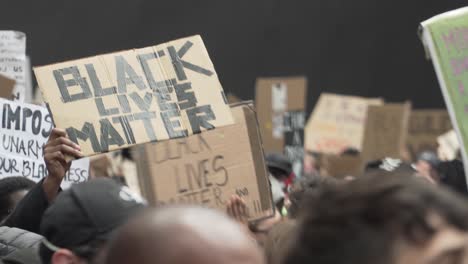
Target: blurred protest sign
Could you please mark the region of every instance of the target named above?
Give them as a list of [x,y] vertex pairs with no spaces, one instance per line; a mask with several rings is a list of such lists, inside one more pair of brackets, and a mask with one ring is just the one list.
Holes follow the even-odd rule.
[[307,123],[305,131],[305,150],[329,154],[339,154],[344,150],[348,148],[354,148],[358,150],[362,150],[362,141],[368,106],[373,105],[382,105],[384,100],[378,99],[370,99],[359,97],[322,93],[313,112]]
[[271,195],[260,135],[257,124],[257,119],[251,105],[243,104],[231,108],[236,124],[185,138],[143,145],[136,147],[138,172],[141,188],[147,199],[154,204],[179,203],[190,203],[199,204],[215,208],[225,209],[227,200],[235,193],[244,199],[249,209],[251,221],[273,213]]
[[453,130],[450,131],[438,137],[437,140],[439,147],[437,151],[440,159],[446,161],[450,161],[456,159],[460,150],[460,144],[457,137],[456,132]]
[[0,98],[10,99],[11,98],[16,81],[12,79],[7,77],[0,74]]
[[289,158],[293,165],[293,170],[297,177],[301,177],[302,173],[304,152],[304,136],[306,97],[307,97],[307,81],[305,77],[286,77],[282,78],[261,78],[257,79],[256,88],[256,106],[264,148],[266,152],[270,153],[275,152],[283,152]]
[[436,152],[438,147],[437,138],[442,134],[452,129],[452,126],[448,112],[446,110],[438,109],[426,109],[424,110],[414,110],[411,112],[408,131],[407,146],[413,160],[415,160],[418,154],[424,151],[431,151]]
[[[15,176],[23,176],[35,181],[39,181],[47,175],[47,170],[43,158],[43,147],[46,143],[53,128],[52,118],[46,108],[34,105],[18,103],[2,99],[0,99],[1,112],[0,119],[1,128],[0,161],[0,178]],[[89,159],[86,158],[74,161],[63,182],[62,187],[67,188],[73,183],[83,182],[87,180],[89,175]]]
[[432,60],[453,125],[459,137],[462,146],[461,150],[465,166],[466,176],[468,178],[468,158],[467,154],[468,140],[468,57],[468,7],[466,7],[436,16],[422,23],[420,28],[422,41],[426,48],[428,54]]
[[74,142],[80,145],[84,154],[89,156],[95,154],[123,148],[141,143],[154,142],[169,139],[183,137],[234,123],[222,88],[210,59],[200,36],[194,36],[156,46],[114,53],[40,67],[34,69],[44,99],[51,111],[57,127],[66,129],[69,136]]
[[369,106],[368,110],[366,123],[364,131],[363,144],[361,155],[363,162],[366,162],[387,157],[395,158],[399,158],[402,154],[406,142],[411,105],[410,103],[396,104],[387,104],[380,106]]
[[363,170],[363,166],[362,159],[358,156],[349,156],[327,155],[323,155],[321,158],[321,176],[329,176],[339,178],[344,178],[347,176],[351,176],[356,177],[361,176]]
[[16,31],[0,31],[0,73],[16,81],[16,84],[11,99],[21,102],[25,101],[26,85],[26,70],[27,65],[26,58],[26,36],[24,33]]

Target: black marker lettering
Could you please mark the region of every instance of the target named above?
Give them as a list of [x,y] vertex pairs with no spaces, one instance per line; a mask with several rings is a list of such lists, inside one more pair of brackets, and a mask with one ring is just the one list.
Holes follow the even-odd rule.
[[[71,67],[55,70],[53,72],[56,81],[62,96],[64,103],[72,102],[74,101],[81,100],[93,97],[90,89],[86,79],[81,76],[77,66],[73,66]],[[80,86],[82,92],[76,94],[70,95],[68,88],[72,86]],[[65,80],[64,75],[70,75],[71,74],[73,79]]]
[[[208,121],[217,119],[216,118],[214,113],[212,110],[210,105],[204,105],[206,106],[201,106],[190,109],[186,111],[190,122],[193,133],[201,133],[201,128],[203,128],[207,130],[213,129],[215,127],[213,125],[208,122]],[[202,115],[196,115],[200,113],[204,114]]]
[[147,88],[141,76],[137,75],[135,71],[129,63],[125,59],[123,56],[120,55],[115,57],[116,66],[116,70],[118,89],[118,93],[127,93],[127,85],[135,85],[138,89],[143,90]]
[[184,137],[188,136],[188,132],[186,129],[182,130],[177,130],[175,129],[181,128],[181,124],[179,120],[170,120],[175,117],[180,117],[180,111],[176,110],[172,110],[172,111],[161,112],[161,117],[164,123],[167,132],[170,138],[175,138]]
[[115,86],[103,89],[100,81],[99,80],[97,75],[93,64],[86,64],[85,67],[87,71],[92,85],[94,90],[94,95],[95,97],[99,97],[108,95],[115,94],[117,93],[116,88]]
[[184,83],[182,84],[175,84],[175,89],[178,101],[179,101],[179,106],[181,110],[187,109],[190,108],[195,107],[197,103],[197,100],[193,91],[187,91],[192,89],[191,84],[192,83]]

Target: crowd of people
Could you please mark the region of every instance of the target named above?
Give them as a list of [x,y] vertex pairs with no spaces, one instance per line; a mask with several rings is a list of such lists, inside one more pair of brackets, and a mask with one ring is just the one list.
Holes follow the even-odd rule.
[[[62,191],[60,185],[70,165],[69,157],[80,158],[82,154],[79,146],[69,140],[64,130],[54,129],[43,151],[48,175],[37,184],[21,177],[13,177],[0,180],[0,249],[1,263],[42,264],[142,264],[157,263],[282,264],[314,263],[319,264],[409,264],[455,264],[468,263],[468,207],[466,182],[462,163],[458,160],[443,162],[429,152],[422,153],[415,164],[408,164],[399,160],[385,159],[369,163],[362,175],[339,178],[321,175],[319,153],[305,159],[314,162],[305,164],[306,174],[299,179],[294,179],[291,163],[282,154],[271,154],[266,157],[273,200],[275,204],[274,213],[260,220],[249,221],[249,213],[242,198],[234,194],[226,204],[226,212],[192,205],[172,205],[153,208],[117,178],[98,177]],[[355,151],[346,151],[345,155],[356,155]]]

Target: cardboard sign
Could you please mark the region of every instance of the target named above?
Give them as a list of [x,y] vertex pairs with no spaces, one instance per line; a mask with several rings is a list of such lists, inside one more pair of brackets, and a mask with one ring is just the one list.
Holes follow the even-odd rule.
[[468,157],[467,153],[468,141],[468,55],[468,7],[466,7],[437,16],[426,21],[421,24],[421,38],[428,54],[432,60],[452,122],[461,144],[461,150],[465,167],[466,176],[468,179]]
[[154,204],[179,203],[193,203],[225,210],[227,200],[234,194],[241,196],[246,202],[248,207],[251,221],[273,214],[271,195],[262,146],[255,113],[249,105],[243,104],[232,108],[235,124],[186,138],[144,145],[137,147],[137,164],[142,190],[148,201]]
[[382,105],[384,100],[378,99],[370,99],[359,97],[322,93],[313,112],[307,123],[305,131],[305,150],[329,154],[340,154],[347,148],[354,148],[358,150],[362,150],[362,142],[367,113],[368,106],[373,105]]
[[24,33],[16,31],[0,31],[0,73],[16,81],[16,84],[11,99],[21,102],[25,101],[26,77],[27,66],[26,63],[26,36]]
[[36,68],[34,69],[44,100],[51,110],[56,126],[67,130],[69,137],[80,146],[85,155],[92,155],[123,148],[142,143],[159,141],[187,136],[234,123],[219,80],[200,36],[194,36],[156,46],[108,54]]
[[265,151],[269,153],[278,152],[283,152],[289,159],[292,163],[295,175],[300,178],[303,174],[304,142],[305,112],[307,92],[307,81],[305,77],[290,77],[288,78],[261,78],[257,79],[256,90],[256,105],[262,137],[264,144]]
[[264,143],[264,148],[266,152],[283,152],[285,144],[284,133],[284,117],[286,112],[295,112],[300,111],[304,112],[307,86],[307,80],[303,77],[290,77],[288,78],[258,78],[256,84],[256,106],[262,138]]
[[411,112],[409,126],[407,143],[408,149],[413,160],[417,159],[417,155],[424,151],[432,151],[436,152],[438,147],[437,138],[442,134],[453,129],[448,112],[446,110],[438,109],[427,109],[425,110],[414,110]]
[[[47,176],[47,171],[43,156],[43,146],[46,144],[53,127],[52,119],[47,109],[39,106],[18,103],[2,99],[0,99],[0,123],[2,132],[0,138],[0,178],[15,176],[21,176],[26,177],[37,182]],[[71,184],[87,181],[89,174],[89,159],[86,158],[74,161],[62,184],[62,188],[68,188]]]
[[358,156],[348,156],[328,155],[324,155],[321,159],[322,168],[321,175],[325,176],[329,176],[339,178],[344,178],[347,176],[352,176],[356,177],[360,176],[363,172],[363,166],[362,159]]
[[362,153],[361,156],[364,162],[368,162],[373,160],[380,159],[387,157],[396,158],[400,157],[406,141],[407,135],[409,118],[411,110],[411,103],[405,103],[403,104],[386,104],[382,106],[369,106],[365,128]]
[[15,87],[16,81],[12,79],[7,77],[0,74],[0,98],[3,98],[10,99],[12,95],[14,87]]

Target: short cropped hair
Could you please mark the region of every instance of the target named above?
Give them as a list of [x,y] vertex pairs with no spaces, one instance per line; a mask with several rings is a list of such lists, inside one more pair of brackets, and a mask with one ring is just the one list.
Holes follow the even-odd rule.
[[35,183],[32,181],[24,177],[19,176],[17,177],[11,177],[5,178],[0,180],[0,221],[6,218],[11,212],[14,209],[12,204],[11,195],[19,191],[24,191],[22,190],[28,191],[34,187]]
[[292,244],[283,260],[283,264],[300,264],[304,263],[325,264],[357,263],[362,264],[386,264],[391,263],[394,256],[394,243],[400,238],[419,245],[429,240],[436,232],[429,222],[429,216],[435,214],[440,217],[449,225],[461,230],[468,230],[468,210],[465,199],[457,194],[441,187],[437,187],[415,177],[385,173],[379,175],[368,175],[342,186],[325,189],[318,198],[311,199],[307,206],[307,212],[299,221],[299,226]]

